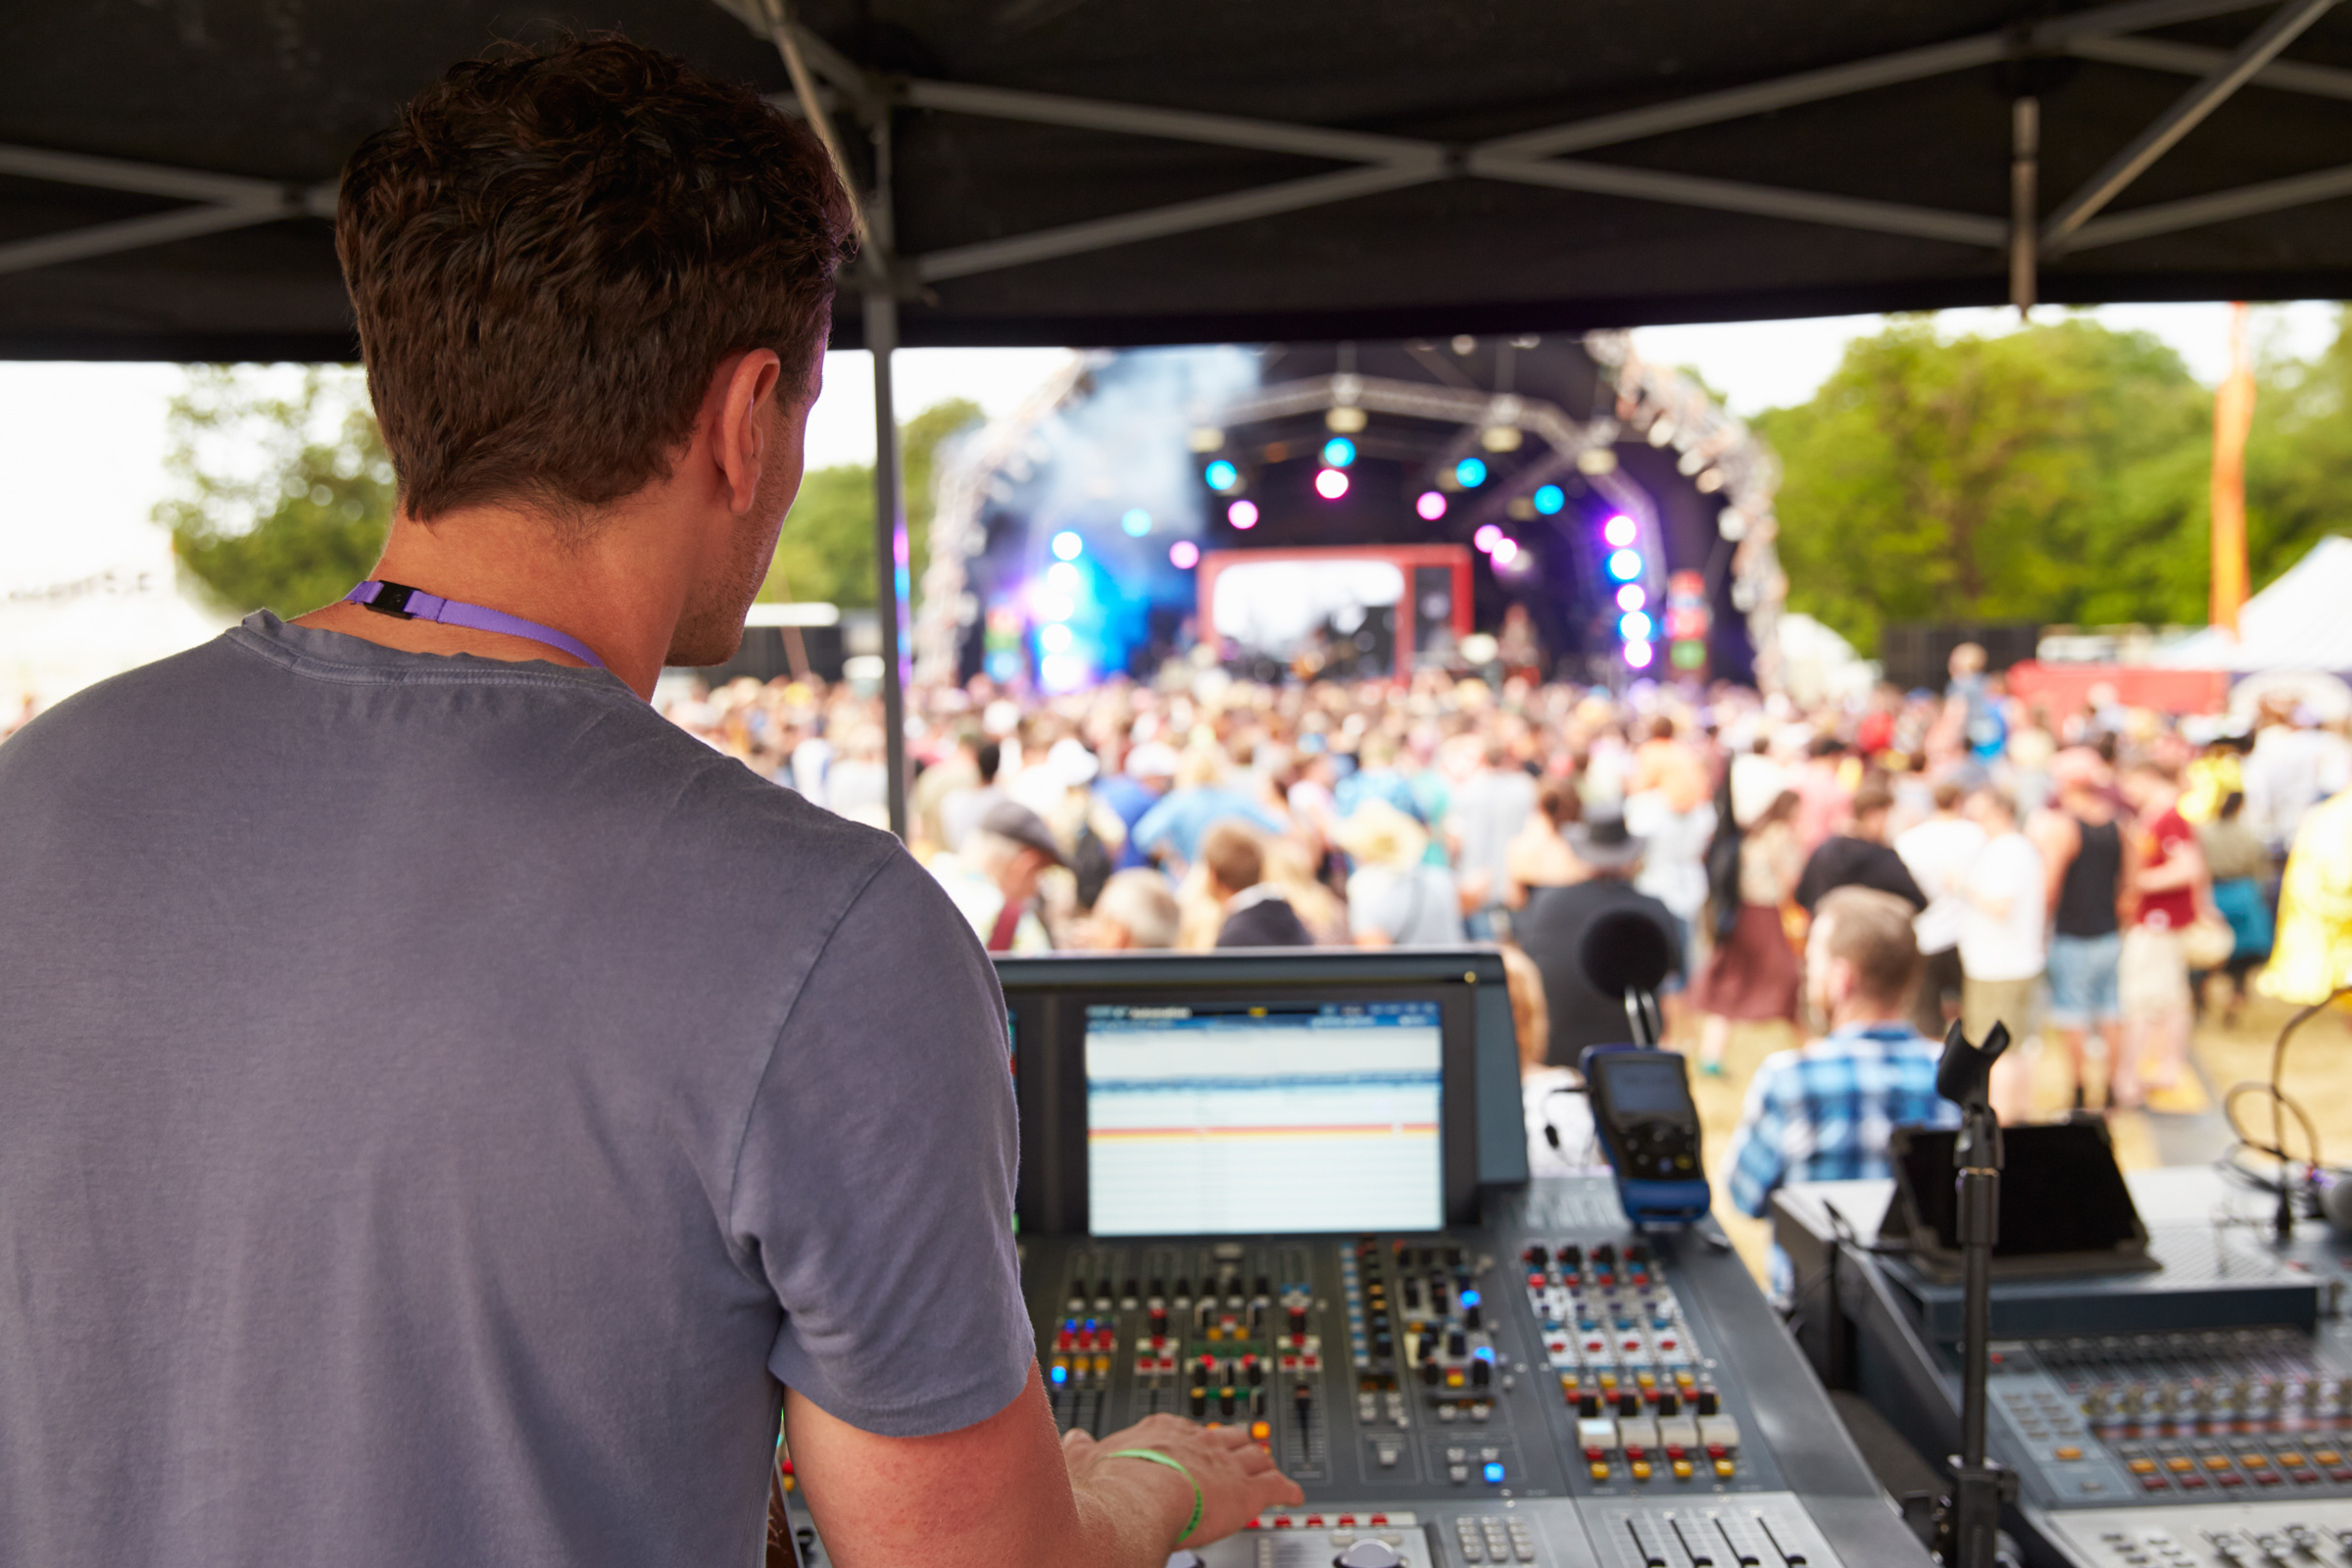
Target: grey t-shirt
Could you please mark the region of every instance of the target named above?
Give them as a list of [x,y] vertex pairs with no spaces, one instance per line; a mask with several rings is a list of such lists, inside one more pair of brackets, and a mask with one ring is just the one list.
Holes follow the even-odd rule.
[[757,1563],[782,1382],[863,1430],[918,1436],[971,1425],[1016,1397],[1033,1358],[1010,1230],[1016,1141],[1001,995],[982,948],[934,881],[888,837],[830,815],[671,728],[608,673],[395,652],[261,613],[208,645],[81,693],[0,746],[0,1548],[11,1565],[694,1565]]

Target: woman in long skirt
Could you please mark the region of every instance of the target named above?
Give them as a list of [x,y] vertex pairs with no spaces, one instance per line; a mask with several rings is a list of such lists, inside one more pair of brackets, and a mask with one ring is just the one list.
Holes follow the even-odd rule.
[[1803,851],[1792,822],[1801,802],[1793,791],[1784,791],[1744,829],[1739,851],[1739,910],[1728,934],[1718,941],[1690,991],[1690,1004],[1701,1015],[1700,1071],[1719,1075],[1732,1021],[1797,1020],[1802,972],[1783,918],[1803,867]]

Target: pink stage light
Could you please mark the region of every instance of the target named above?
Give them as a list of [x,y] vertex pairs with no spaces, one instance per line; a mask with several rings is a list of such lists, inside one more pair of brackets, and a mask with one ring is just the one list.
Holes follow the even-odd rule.
[[1608,518],[1604,525],[1604,538],[1611,547],[1621,549],[1633,545],[1638,535],[1639,529],[1635,519],[1628,514],[1618,514]]
[[1189,540],[1179,540],[1170,547],[1169,556],[1172,564],[1181,569],[1190,570],[1198,565],[1200,555],[1199,547]]
[[1345,472],[1336,468],[1325,468],[1318,471],[1314,481],[1314,489],[1323,499],[1335,501],[1346,495],[1348,488],[1348,478]]
[[1516,541],[1508,537],[1498,538],[1490,553],[1494,564],[1498,567],[1508,566],[1516,561],[1520,552],[1520,547]]
[[1626,661],[1630,666],[1637,669],[1645,668],[1651,663],[1654,656],[1653,647],[1648,641],[1628,641],[1624,651]]
[[1247,530],[1253,527],[1259,519],[1259,511],[1254,503],[1245,498],[1231,503],[1227,512],[1228,522],[1236,529]]
[[1423,520],[1436,521],[1444,517],[1447,509],[1446,497],[1439,491],[1432,490],[1421,493],[1414,506],[1417,514]]
[[1473,545],[1483,553],[1492,553],[1503,538],[1503,533],[1499,526],[1494,523],[1488,523],[1480,526],[1473,534]]

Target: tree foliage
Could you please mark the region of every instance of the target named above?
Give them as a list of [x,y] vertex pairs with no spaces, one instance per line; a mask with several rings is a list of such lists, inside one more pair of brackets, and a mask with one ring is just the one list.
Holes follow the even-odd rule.
[[[395,476],[356,370],[340,367],[195,366],[169,410],[167,467],[173,491],[156,510],[156,520],[171,531],[177,562],[203,597],[236,613],[267,608],[288,617],[331,601],[365,578],[380,553],[397,500]],[[787,523],[760,597],[830,600],[851,607],[874,604],[872,468],[862,464],[808,471]],[[982,417],[977,404],[956,399],[928,409],[901,426],[913,577],[919,581],[926,554],[935,461],[943,442]]]
[[154,514],[172,535],[176,561],[204,598],[238,614],[265,608],[289,617],[330,602],[368,575],[384,543],[395,501],[394,475],[356,371],[337,367],[195,366],[167,413],[167,468],[175,489]]
[[2339,308],[2337,334],[2330,349],[2309,364],[2288,360],[2264,367],[2247,459],[2248,543],[2253,584],[2259,586],[2290,566],[2328,533],[2352,531],[2352,306]]
[[1931,320],[1912,317],[1849,345],[1838,368],[1808,404],[1768,414],[1758,423],[1783,458],[1780,550],[1790,581],[1790,606],[1820,617],[1867,650],[1887,620],[2020,619],[2091,622],[2199,619],[2205,591],[2206,490],[2211,400],[2173,352],[2147,333],[2112,331],[2081,318],[1993,337],[1939,337]]
[[[876,601],[872,465],[846,465],[813,469],[805,476],[800,496],[787,520],[760,599],[827,601],[847,607],[872,607]],[[902,466],[912,582],[920,583],[927,560],[937,458],[945,442],[983,418],[980,407],[966,399],[953,399],[934,405],[901,425]]]

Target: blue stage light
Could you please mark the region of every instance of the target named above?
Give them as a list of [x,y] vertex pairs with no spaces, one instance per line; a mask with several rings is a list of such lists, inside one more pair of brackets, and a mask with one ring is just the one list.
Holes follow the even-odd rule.
[[1537,513],[1546,515],[1556,514],[1563,510],[1565,503],[1565,493],[1559,485],[1546,484],[1538,488],[1531,497]]
[[1621,549],[1612,553],[1607,560],[1607,569],[1612,577],[1620,582],[1633,580],[1641,576],[1642,569],[1642,560],[1639,553],[1631,549]]
[[1460,459],[1454,468],[1454,478],[1463,489],[1474,489],[1483,484],[1488,476],[1488,468],[1483,460],[1473,457]]
[[1239,482],[1239,471],[1231,462],[1219,459],[1207,465],[1204,470],[1204,478],[1211,488],[1221,492],[1232,490]]
[[1632,612],[1620,616],[1619,627],[1620,635],[1629,642],[1650,640],[1655,629],[1651,617],[1644,612]]
[[1080,536],[1073,531],[1063,530],[1053,537],[1051,549],[1055,557],[1065,562],[1077,559],[1083,553],[1084,543]]
[[1152,525],[1152,514],[1141,507],[1128,509],[1121,516],[1121,527],[1130,537],[1141,537],[1150,533]]
[[1352,464],[1356,456],[1356,449],[1353,443],[1345,437],[1335,436],[1326,442],[1322,450],[1322,460],[1328,466],[1334,467],[1346,467]]

